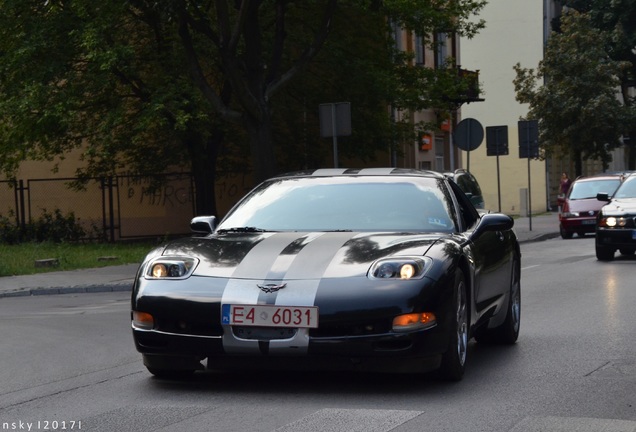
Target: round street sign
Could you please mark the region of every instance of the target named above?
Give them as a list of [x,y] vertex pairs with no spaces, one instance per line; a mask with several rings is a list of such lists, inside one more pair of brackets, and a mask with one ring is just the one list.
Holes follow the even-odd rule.
[[461,150],[470,151],[477,149],[482,143],[484,136],[484,129],[480,122],[472,118],[468,118],[461,121],[457,126],[454,135],[454,142]]

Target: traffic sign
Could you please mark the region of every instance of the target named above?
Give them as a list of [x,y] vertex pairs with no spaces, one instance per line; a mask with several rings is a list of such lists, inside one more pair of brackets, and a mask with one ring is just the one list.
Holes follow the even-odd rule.
[[480,122],[472,118],[468,118],[461,121],[457,126],[454,135],[454,141],[458,148],[467,152],[477,149],[481,144],[484,137],[484,129]]

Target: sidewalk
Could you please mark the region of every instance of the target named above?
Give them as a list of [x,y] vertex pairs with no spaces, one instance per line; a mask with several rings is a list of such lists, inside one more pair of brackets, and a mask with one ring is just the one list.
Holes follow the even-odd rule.
[[[109,292],[116,291],[130,291],[139,264],[124,265],[82,270],[42,273],[34,275],[0,277],[0,298],[21,296],[78,293]],[[558,214],[554,212],[528,218],[515,218],[515,229],[520,243],[545,240],[559,236],[559,229]]]

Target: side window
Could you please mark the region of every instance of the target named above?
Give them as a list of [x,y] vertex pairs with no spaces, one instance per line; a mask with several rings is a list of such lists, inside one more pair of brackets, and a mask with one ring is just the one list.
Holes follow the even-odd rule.
[[463,225],[463,229],[465,230],[475,225],[479,218],[479,215],[470,201],[457,185],[453,182],[448,182],[451,189],[459,206],[459,213],[458,217],[462,220]]

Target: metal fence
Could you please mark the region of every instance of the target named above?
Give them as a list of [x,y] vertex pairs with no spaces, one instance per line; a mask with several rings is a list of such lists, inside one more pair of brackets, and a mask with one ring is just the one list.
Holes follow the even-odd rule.
[[128,239],[189,234],[189,221],[195,215],[194,190],[191,174],[186,173],[164,175],[159,183],[148,178],[124,175],[105,178],[94,178],[84,181],[79,189],[70,186],[78,180],[74,178],[36,179],[9,181],[0,181],[0,216],[8,221],[14,221],[18,227],[24,229],[27,224],[47,213],[58,211],[64,215],[73,214],[86,233],[91,237],[97,236],[112,241]]

